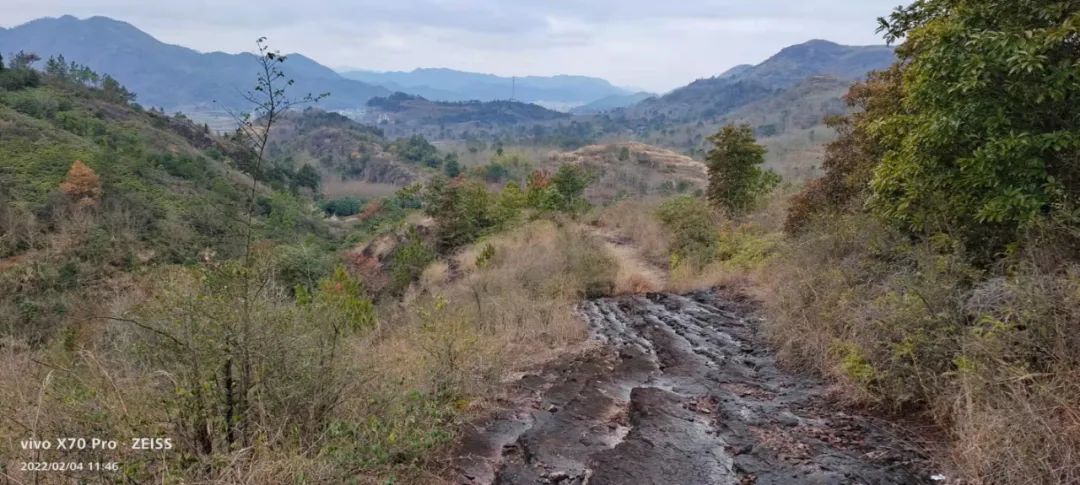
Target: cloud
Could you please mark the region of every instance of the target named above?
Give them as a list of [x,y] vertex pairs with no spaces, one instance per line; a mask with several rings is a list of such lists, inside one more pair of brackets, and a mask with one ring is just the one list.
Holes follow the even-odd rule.
[[3,0],[0,10],[6,28],[38,17],[71,14],[81,17],[103,15],[127,21],[162,40],[206,51],[236,52],[250,50],[256,37],[268,35],[275,47],[287,52],[300,52],[330,66],[385,70],[406,70],[418,67],[448,67],[509,75],[583,74],[604,77],[616,83],[664,91],[698,78],[714,75],[736,64],[759,62],[783,47],[818,37],[851,44],[881,43],[874,31],[876,17],[889,13],[896,0],[682,0],[674,2],[651,0],[303,0],[267,0],[257,3],[235,0],[188,0],[177,2],[138,0]]

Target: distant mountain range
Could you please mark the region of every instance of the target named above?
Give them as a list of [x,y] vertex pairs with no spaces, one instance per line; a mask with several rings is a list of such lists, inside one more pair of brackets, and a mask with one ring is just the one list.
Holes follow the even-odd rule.
[[441,68],[422,68],[406,72],[347,71],[341,74],[347,78],[381,86],[393,90],[421,96],[432,101],[460,101],[477,100],[482,101],[511,100],[536,104],[555,109],[564,109],[587,104],[605,98],[620,97],[633,94],[630,90],[618,87],[603,79],[593,77],[565,75],[549,76],[526,76],[513,78]]
[[571,109],[571,112],[575,114],[595,114],[626,107],[631,106],[645,100],[656,96],[655,94],[646,92],[637,92],[635,93],[620,95],[611,95]]
[[[591,129],[610,134],[628,134],[642,139],[690,150],[700,146],[703,132],[734,119],[762,119],[762,134],[782,133],[790,128],[805,129],[822,115],[843,110],[838,93],[871,70],[886,68],[896,59],[893,50],[886,46],[844,46],[820,39],[785,48],[760,64],[736,66],[712,78],[700,79],[660,96],[624,89],[599,78],[566,75],[511,78],[439,68],[397,72],[348,71],[341,74],[300,54],[291,54],[284,70],[295,82],[292,93],[332,93],[320,105],[322,109],[355,113],[364,110],[386,122],[431,133],[427,125],[438,127],[437,133],[448,133],[446,125],[516,126],[517,131],[523,124],[571,122],[570,115],[548,110],[571,112],[574,120],[596,121]],[[26,50],[45,58],[56,55],[111,75],[135,93],[140,104],[193,114],[244,108],[242,92],[251,88],[257,74],[256,57],[251,54],[205,53],[161,42],[127,23],[103,17],[83,19],[67,16],[43,18],[9,29],[0,29],[0,54]],[[785,115],[746,114],[766,105],[781,110]],[[418,98],[391,97],[398,91]],[[833,81],[805,83],[819,76]],[[676,130],[686,139],[671,139]],[[384,102],[368,105],[375,97]]]
[[[214,109],[243,107],[241,93],[253,87],[257,72],[256,59],[252,54],[201,53],[187,48],[163,43],[130,24],[104,17],[93,17],[83,20],[70,16],[43,18],[9,29],[0,29],[0,52],[6,54],[22,50],[35,53],[43,58],[63,54],[66,60],[86,65],[100,73],[108,73],[137,94],[137,102],[170,110],[196,111]],[[293,92],[298,94],[330,92],[331,96],[321,104],[328,109],[361,108],[369,98],[391,94],[385,88],[346,78],[302,55],[292,54],[284,66],[288,76],[296,81]]]
[[731,81],[752,81],[772,88],[787,89],[811,77],[824,75],[843,80],[855,80],[863,78],[870,71],[887,67],[896,59],[893,48],[889,46],[845,46],[832,42],[818,39],[785,48],[759,65],[739,65],[722,74],[719,78]]
[[[35,53],[44,58],[62,54],[66,60],[86,65],[100,73],[108,73],[138,95],[137,101],[145,105],[194,112],[242,107],[241,93],[250,87],[256,75],[255,57],[251,54],[203,53],[181,46],[166,44],[128,23],[104,17],[81,19],[71,16],[41,18],[10,29],[0,28],[0,53],[8,54],[22,50]],[[321,105],[332,110],[360,110],[368,99],[401,91],[436,101],[481,101],[514,100],[564,111],[600,100],[606,108],[627,106],[638,100],[633,91],[615,86],[603,79],[572,75],[505,77],[440,68],[422,68],[407,72],[380,72],[357,70],[339,73],[300,54],[291,54],[285,67],[288,75],[296,81],[294,93],[332,93]]]
[[741,106],[773,96],[813,77],[822,76],[849,82],[864,78],[869,71],[887,68],[896,60],[893,48],[886,46],[846,46],[823,40],[813,40],[786,48],[758,65],[739,65],[713,78],[700,79],[657,98],[648,99],[623,111],[622,115],[635,119],[649,119],[662,118],[667,121],[697,121],[717,118]]

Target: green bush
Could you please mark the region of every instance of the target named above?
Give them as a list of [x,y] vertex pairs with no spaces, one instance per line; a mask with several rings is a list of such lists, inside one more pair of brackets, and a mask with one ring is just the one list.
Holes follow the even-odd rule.
[[391,258],[390,271],[390,284],[388,288],[391,294],[398,295],[402,294],[412,282],[416,280],[426,267],[430,263],[436,258],[435,253],[425,245],[413,228],[406,237],[406,242],[396,248]]
[[493,230],[506,221],[504,212],[500,211],[493,195],[489,193],[483,184],[475,181],[461,180],[450,181],[438,180],[428,185],[425,195],[424,209],[427,214],[435,219],[437,225],[436,236],[441,250],[446,250],[462,246]]
[[657,217],[670,233],[672,240],[670,249],[673,268],[683,264],[688,264],[697,269],[715,260],[717,256],[719,230],[715,214],[709,208],[707,203],[699,198],[688,196],[681,196],[663,202],[657,210]]
[[274,259],[273,268],[278,284],[295,292],[300,291],[314,292],[320,281],[329,275],[333,264],[332,258],[325,248],[314,242],[304,242],[302,243],[280,246],[274,249]]
[[322,208],[325,213],[332,216],[343,217],[351,216],[359,213],[363,205],[363,201],[359,199],[351,197],[347,197],[323,201]]

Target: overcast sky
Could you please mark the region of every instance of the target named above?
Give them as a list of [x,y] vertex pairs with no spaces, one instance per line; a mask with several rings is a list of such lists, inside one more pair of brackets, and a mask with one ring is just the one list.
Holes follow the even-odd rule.
[[715,75],[739,63],[758,63],[785,46],[816,38],[854,45],[883,43],[875,31],[876,17],[889,13],[901,0],[386,0],[382,1],[361,0],[0,0],[0,25],[8,28],[39,17],[69,14],[82,18],[99,14],[126,21],[162,40],[200,50],[235,52],[251,50],[255,38],[266,34],[274,47],[285,52],[299,52],[335,69],[410,70],[417,67],[443,67],[507,75],[579,74],[603,77],[617,84],[662,92],[699,78]]

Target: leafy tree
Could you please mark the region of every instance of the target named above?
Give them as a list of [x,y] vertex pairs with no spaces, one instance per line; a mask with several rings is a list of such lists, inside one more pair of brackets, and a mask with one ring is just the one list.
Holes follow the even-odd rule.
[[706,156],[709,177],[708,198],[714,205],[727,211],[734,216],[740,216],[752,209],[762,195],[770,190],[779,183],[779,176],[760,167],[764,162],[765,148],[756,143],[752,130],[749,125],[727,125],[708,139],[715,146]]
[[101,89],[106,98],[117,102],[128,103],[135,101],[135,94],[129,91],[117,81],[106,73],[101,79]]
[[347,217],[359,213],[363,204],[361,200],[354,198],[341,198],[326,201],[322,204],[322,208],[327,214],[340,217]]
[[1056,201],[1075,200],[1080,191],[1080,86],[1080,63],[1078,7],[1074,0],[1023,0],[990,2],[969,0],[920,0],[879,21],[889,41],[905,39],[898,50],[903,74],[903,111],[885,119],[878,129],[887,150],[873,177],[870,204],[874,211],[895,224],[917,232],[932,233],[946,232],[988,249],[1010,241]]
[[572,212],[587,210],[589,206],[588,202],[584,199],[584,192],[592,180],[592,176],[583,166],[572,164],[563,164],[551,179],[553,189],[558,196],[556,204],[548,209]]
[[461,174],[461,168],[459,163],[457,153],[451,153],[446,156],[443,165],[444,173],[450,178],[454,178]]
[[407,289],[412,282],[418,278],[428,264],[435,259],[435,253],[424,244],[416,230],[412,228],[407,236],[407,242],[394,250],[391,263],[389,292],[395,295],[400,295]]
[[42,59],[37,54],[19,51],[12,60],[10,64],[11,69],[15,70],[26,69],[31,69],[33,64]]
[[[20,51],[9,63],[9,69],[0,69],[0,88],[7,90],[19,90],[24,88],[37,86],[40,82],[40,77],[37,72],[32,67],[32,63],[41,59],[35,54]],[[0,64],[2,64],[2,59],[0,59]]]
[[307,188],[313,192],[311,193],[317,193],[319,189],[321,178],[317,171],[309,164],[304,164],[296,173],[293,178],[292,183],[294,191],[298,188]]
[[791,233],[798,233],[815,217],[824,213],[835,213],[863,209],[875,168],[885,154],[886,147],[880,139],[878,127],[883,119],[900,113],[902,109],[901,76],[899,65],[888,70],[872,73],[867,81],[854,85],[844,98],[851,111],[850,115],[830,117],[826,121],[827,125],[837,131],[838,138],[827,145],[822,166],[826,175],[811,182],[792,199],[784,229]]
[[80,160],[76,160],[71,166],[64,181],[60,185],[60,190],[64,193],[80,207],[94,207],[99,204],[103,192],[99,176],[92,169]]
[[503,163],[493,162],[481,168],[482,175],[485,181],[493,183],[501,182],[507,179],[510,175],[510,171]]
[[414,135],[414,136],[397,140],[392,145],[393,150],[402,158],[406,160],[433,168],[437,168],[442,164],[442,160],[439,156],[437,148],[421,135]]
[[69,67],[63,55],[59,55],[58,57],[50,57],[47,61],[45,70],[46,74],[54,78],[62,80],[67,80],[69,77],[68,69]]
[[437,179],[430,183],[424,197],[424,211],[436,221],[436,232],[439,248],[443,250],[455,248],[473,241],[490,230],[496,228],[505,220],[493,197],[482,183],[476,181],[457,179],[448,182],[444,179]]

